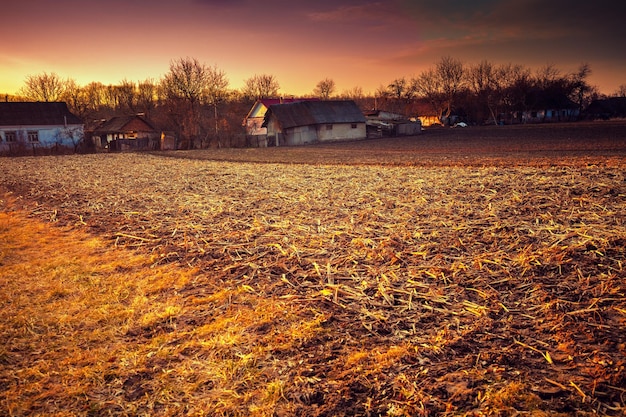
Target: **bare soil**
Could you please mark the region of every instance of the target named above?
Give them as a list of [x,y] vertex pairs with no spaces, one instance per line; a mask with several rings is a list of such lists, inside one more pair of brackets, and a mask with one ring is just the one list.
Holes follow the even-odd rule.
[[586,122],[574,123],[456,128],[434,127],[424,129],[423,134],[418,136],[348,141],[302,147],[251,149],[215,149],[204,152],[190,151],[163,153],[163,155],[231,161],[328,164],[353,164],[440,166],[461,165],[465,166],[542,164],[547,165],[560,164],[559,158],[569,157],[600,157],[623,156],[626,151],[626,121],[610,121],[606,122]]
[[[308,416],[522,415],[625,415],[626,400],[626,122],[449,129],[429,129],[421,136],[336,143],[297,148],[237,149],[5,159],[0,161],[1,188],[31,217],[101,237],[112,247],[151,255],[155,267],[166,263],[196,270],[196,278],[174,288],[181,309],[160,326],[131,326],[123,337],[137,348],[159,338],[169,356],[117,378],[118,390],[102,395],[91,393],[99,414],[178,414]],[[158,396],[157,374],[177,375],[207,353],[200,348],[183,349],[194,331],[228,316],[232,327],[244,326],[238,342],[223,348],[221,360],[247,365],[230,375],[231,386],[214,379],[204,386],[181,384],[168,398]],[[257,321],[243,313],[262,299],[280,305],[283,313],[265,314],[257,307]],[[200,301],[223,290],[233,294],[228,307]],[[63,410],[62,392],[52,395]]]

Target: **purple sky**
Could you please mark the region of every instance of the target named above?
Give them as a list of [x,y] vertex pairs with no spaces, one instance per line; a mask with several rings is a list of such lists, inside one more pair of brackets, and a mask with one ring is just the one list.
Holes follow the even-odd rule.
[[485,59],[495,63],[523,64],[533,68],[553,64],[565,73],[573,71],[582,63],[590,63],[593,72],[590,81],[606,93],[611,93],[621,84],[626,84],[626,54],[624,50],[626,3],[610,1],[522,0],[429,1],[409,0],[368,1],[334,0],[301,1],[267,0],[262,2],[247,0],[19,0],[0,6],[3,18],[0,27],[0,93],[15,93],[23,84],[26,76],[49,72],[74,79],[82,85],[95,81],[113,85],[123,80],[140,81],[149,78],[156,80],[166,73],[172,60],[189,56],[225,72],[232,88],[240,88],[244,80],[256,74],[272,74],[278,79],[282,94],[310,94],[318,81],[328,77],[336,81],[338,93],[360,86],[366,94],[396,78],[415,76],[448,54],[471,65]]

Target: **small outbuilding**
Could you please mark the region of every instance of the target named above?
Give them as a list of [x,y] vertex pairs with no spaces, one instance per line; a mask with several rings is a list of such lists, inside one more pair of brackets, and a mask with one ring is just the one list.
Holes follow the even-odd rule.
[[328,101],[306,101],[284,104],[279,104],[270,106],[265,116],[263,126],[267,128],[268,146],[295,146],[330,141],[362,139],[366,138],[366,118],[353,100],[330,100]]
[[65,149],[74,152],[82,141],[84,136],[84,122],[70,112],[65,102],[0,102],[0,153],[9,154],[37,153],[37,149],[46,149],[46,152]]
[[367,131],[368,137],[373,138],[388,136],[412,136],[421,134],[422,128],[421,121],[415,118],[411,119],[404,115],[397,113],[380,110],[376,110],[366,113],[367,125]]
[[140,115],[114,117],[101,123],[93,132],[93,140],[96,147],[105,147],[113,151],[136,150],[153,150],[160,149],[161,132],[157,130],[151,122]]

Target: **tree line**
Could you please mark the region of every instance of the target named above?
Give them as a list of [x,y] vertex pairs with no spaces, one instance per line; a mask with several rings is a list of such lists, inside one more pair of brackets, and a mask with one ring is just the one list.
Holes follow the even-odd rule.
[[[510,63],[497,65],[486,60],[467,66],[459,60],[451,57],[444,57],[432,67],[411,78],[402,77],[379,89],[375,95],[385,98],[391,98],[400,111],[415,112],[415,103],[421,103],[421,110],[425,109],[440,120],[446,120],[454,113],[458,117],[470,123],[483,123],[522,122],[521,118],[524,113],[531,110],[540,110],[574,108],[582,112],[591,101],[601,97],[598,88],[589,84],[588,79],[592,69],[588,63],[582,63],[574,73],[564,73],[554,65],[548,65],[534,70],[523,65]],[[622,86],[616,94],[625,94],[626,86]]]
[[[230,89],[227,74],[216,66],[208,66],[193,58],[186,57],[171,61],[168,72],[158,80],[150,78],[137,82],[124,79],[118,85],[105,85],[96,81],[83,86],[70,78],[64,79],[52,72],[26,76],[24,85],[17,94],[5,99],[49,102],[65,101],[72,112],[85,121],[87,130],[92,129],[99,121],[116,115],[143,114],[165,131],[171,131],[185,148],[201,148],[211,146],[246,146],[242,122],[254,100],[279,96],[280,86],[275,76],[268,74],[256,74],[246,80],[240,90]],[[448,120],[452,114],[470,123],[501,123],[504,115],[520,114],[529,110],[538,110],[549,105],[558,107],[575,106],[581,111],[593,100],[602,97],[597,87],[588,84],[591,66],[585,63],[572,73],[564,73],[554,65],[547,65],[535,70],[520,64],[495,64],[486,60],[473,64],[465,64],[459,60],[448,56],[442,58],[431,67],[412,77],[401,77],[381,86],[373,93],[365,94],[360,86],[337,94],[334,79],[328,78],[319,81],[309,96],[324,99],[342,98],[355,100],[363,111],[381,109],[401,113],[409,116],[432,115],[443,121]],[[613,95],[626,97],[626,85],[622,85]]]

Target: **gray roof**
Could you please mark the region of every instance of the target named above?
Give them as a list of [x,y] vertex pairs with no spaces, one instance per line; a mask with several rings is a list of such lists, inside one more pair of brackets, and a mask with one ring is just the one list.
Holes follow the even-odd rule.
[[264,126],[272,115],[276,118],[283,129],[299,126],[340,123],[365,123],[365,117],[354,101],[350,100],[333,100],[329,101],[306,101],[291,103],[271,105],[266,115]]
[[47,125],[84,124],[81,120],[69,111],[65,102],[0,102],[0,126],[18,126],[41,125]]

